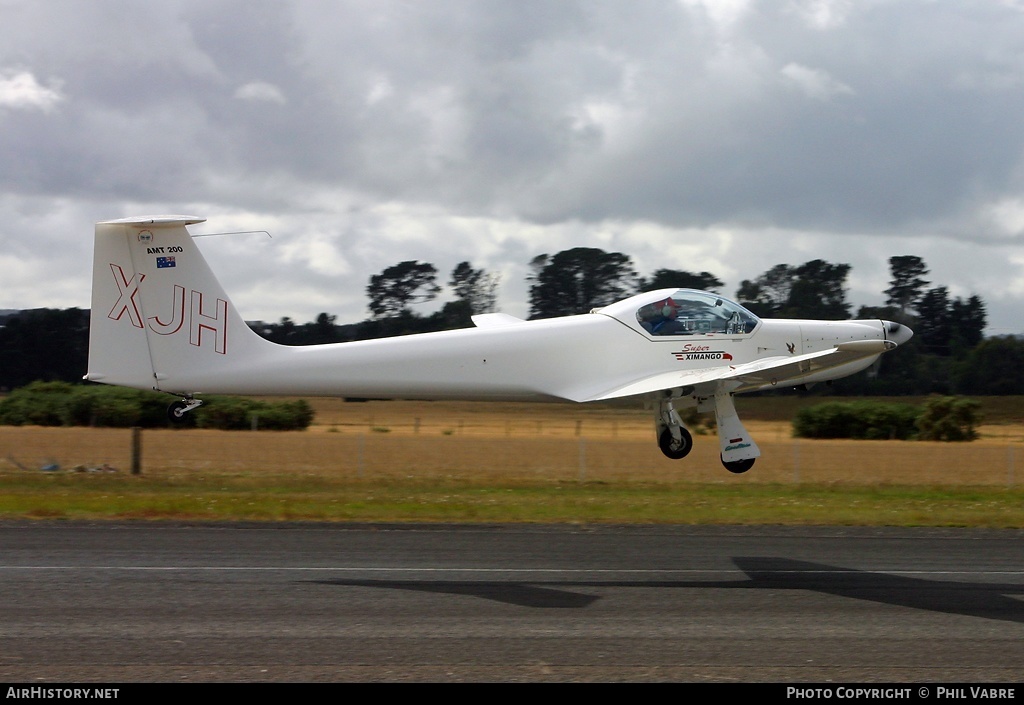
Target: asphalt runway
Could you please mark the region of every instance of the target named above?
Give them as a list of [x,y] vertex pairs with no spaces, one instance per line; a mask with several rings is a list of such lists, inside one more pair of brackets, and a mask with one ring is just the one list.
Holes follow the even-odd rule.
[[759,527],[427,526],[289,524],[195,525],[152,523],[0,522],[0,679],[7,682],[516,682],[832,682],[1021,683],[1024,677],[1024,531]]

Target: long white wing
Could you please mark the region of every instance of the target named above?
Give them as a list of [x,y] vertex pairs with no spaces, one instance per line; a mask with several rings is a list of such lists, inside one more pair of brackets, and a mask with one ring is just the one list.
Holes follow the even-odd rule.
[[697,387],[727,381],[736,383],[733,391],[742,392],[769,386],[784,385],[817,373],[874,357],[897,346],[891,341],[869,341],[844,342],[832,349],[798,356],[764,358],[753,362],[737,365],[727,365],[697,370],[683,370],[657,374],[591,394],[584,392],[571,398],[576,401],[599,401],[639,395],[658,391],[691,386]]

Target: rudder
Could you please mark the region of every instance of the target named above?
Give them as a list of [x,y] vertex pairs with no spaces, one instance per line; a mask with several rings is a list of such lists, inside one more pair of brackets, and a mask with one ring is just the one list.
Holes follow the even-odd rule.
[[185,227],[205,221],[201,218],[175,215],[120,219],[96,223],[88,372],[84,379],[110,384],[184,394],[200,393],[217,379],[218,374],[265,342],[245,325]]

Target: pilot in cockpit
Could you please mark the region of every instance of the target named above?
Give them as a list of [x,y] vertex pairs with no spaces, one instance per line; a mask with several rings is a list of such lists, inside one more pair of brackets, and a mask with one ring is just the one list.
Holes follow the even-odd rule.
[[649,310],[641,312],[641,323],[648,332],[657,335],[670,335],[684,332],[684,325],[678,320],[679,306],[671,297],[650,305]]

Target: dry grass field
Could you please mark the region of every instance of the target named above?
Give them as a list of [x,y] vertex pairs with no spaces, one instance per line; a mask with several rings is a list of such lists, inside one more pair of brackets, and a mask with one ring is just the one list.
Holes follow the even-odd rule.
[[[311,401],[317,412],[314,426],[303,432],[230,432],[195,430],[145,430],[142,435],[142,472],[147,475],[203,473],[258,473],[265,476],[301,475],[322,478],[395,479],[530,480],[739,484],[910,485],[1015,487],[1024,479],[1024,424],[984,425],[979,441],[961,444],[896,441],[850,441],[793,439],[787,421],[754,420],[747,423],[764,454],[746,475],[731,475],[720,465],[715,431],[695,436],[695,449],[682,462],[665,459],[655,445],[651,412],[640,409],[539,404],[507,404],[373,401],[358,403],[327,399]],[[65,470],[109,467],[125,473],[131,466],[132,432],[124,429],[0,427],[0,473],[49,468]]]
[[[715,433],[696,434],[693,452],[683,461],[666,460],[654,442],[652,413],[634,408],[476,403],[351,402],[319,400],[315,425],[302,432],[146,430],[135,436],[131,429],[0,427],[0,518],[102,520],[621,523],[862,525],[1024,527],[1024,488],[1021,483],[1024,429],[1008,406],[1000,424],[983,427],[980,441],[959,444],[891,441],[814,441],[793,439],[777,404],[742,411],[764,454],[747,474],[733,476],[720,465]],[[141,445],[141,472],[131,472],[134,439]]]

